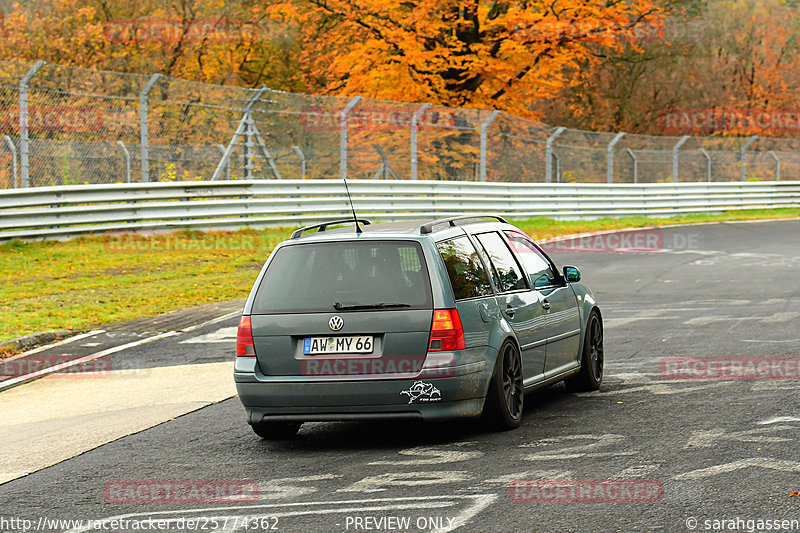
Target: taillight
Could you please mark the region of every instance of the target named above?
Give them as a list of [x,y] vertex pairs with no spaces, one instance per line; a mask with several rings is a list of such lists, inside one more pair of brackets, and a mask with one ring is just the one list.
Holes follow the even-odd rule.
[[465,340],[462,325],[457,309],[447,309],[443,310],[434,310],[430,336],[429,351],[442,351],[459,350],[465,348]]
[[242,316],[239,323],[237,335],[236,354],[237,357],[246,357],[255,356],[254,343],[252,333],[251,320],[251,316]]

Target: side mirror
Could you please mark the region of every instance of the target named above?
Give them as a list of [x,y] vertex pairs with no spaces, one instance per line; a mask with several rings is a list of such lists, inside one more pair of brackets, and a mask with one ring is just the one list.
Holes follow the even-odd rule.
[[563,276],[566,282],[570,283],[575,282],[579,282],[581,278],[580,272],[578,268],[573,266],[563,266]]

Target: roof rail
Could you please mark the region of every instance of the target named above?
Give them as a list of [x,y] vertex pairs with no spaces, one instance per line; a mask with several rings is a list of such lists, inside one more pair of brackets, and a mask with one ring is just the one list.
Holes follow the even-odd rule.
[[323,232],[331,225],[337,225],[352,222],[357,222],[366,225],[370,225],[370,220],[349,218],[347,219],[339,219],[305,227],[297,230],[292,233],[290,239],[295,239],[299,238],[307,231],[317,229],[317,232]]
[[478,214],[476,215],[468,215],[436,220],[422,225],[420,228],[420,233],[425,234],[432,233],[434,226],[439,225],[448,224],[448,227],[454,227],[458,225],[457,222],[476,219],[493,219],[503,223],[508,223],[508,221],[501,216],[493,215],[484,215]]

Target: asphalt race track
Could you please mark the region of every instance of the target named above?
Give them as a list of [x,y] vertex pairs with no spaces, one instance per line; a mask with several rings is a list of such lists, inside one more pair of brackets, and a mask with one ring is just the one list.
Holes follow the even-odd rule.
[[[305,424],[294,441],[262,442],[247,426],[240,403],[223,388],[220,398],[203,399],[138,431],[97,446],[85,431],[86,452],[0,485],[0,530],[95,530],[84,524],[53,525],[47,519],[96,520],[121,516],[126,520],[104,530],[130,531],[134,520],[166,520],[172,531],[269,531],[304,532],[393,531],[532,532],[670,532],[724,530],[712,520],[726,520],[740,531],[757,531],[757,520],[770,520],[770,531],[780,530],[780,520],[800,520],[800,471],[800,381],[797,370],[800,342],[800,221],[700,225],[651,230],[659,249],[610,251],[607,240],[593,241],[591,250],[574,251],[575,243],[562,243],[553,254],[559,264],[575,264],[598,298],[604,312],[606,373],[600,392],[570,395],[561,384],[527,396],[523,426],[511,432],[493,433],[470,421],[444,424],[347,422]],[[236,315],[187,331],[180,331],[109,355],[114,369],[166,370],[181,386],[160,385],[162,405],[180,403],[193,378],[178,366],[204,367],[232,360]],[[119,503],[109,491],[132,481],[253,482],[258,488],[237,503]],[[739,374],[740,379],[698,379],[696,374],[669,374],[686,357],[711,357],[768,364],[758,376]],[[0,446],[16,435],[49,430],[21,413],[0,428]],[[36,401],[47,409],[49,377],[0,393],[0,403],[35,386],[42,388]],[[124,408],[106,417],[109,426],[127,420]],[[75,417],[67,426],[79,433],[87,417]],[[20,456],[42,454],[42,449],[15,447]],[[710,378],[720,367],[708,366],[701,377]],[[90,401],[86,390],[73,402]],[[55,417],[64,405],[48,406]],[[83,349],[96,349],[104,340]]]

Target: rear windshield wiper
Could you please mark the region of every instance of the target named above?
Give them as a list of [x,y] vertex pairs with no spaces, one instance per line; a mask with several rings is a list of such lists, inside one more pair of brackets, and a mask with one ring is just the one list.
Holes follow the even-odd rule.
[[334,309],[338,311],[345,310],[358,310],[381,309],[404,308],[412,307],[410,304],[402,303],[382,303],[370,304],[350,305],[346,305],[336,302],[333,306]]

